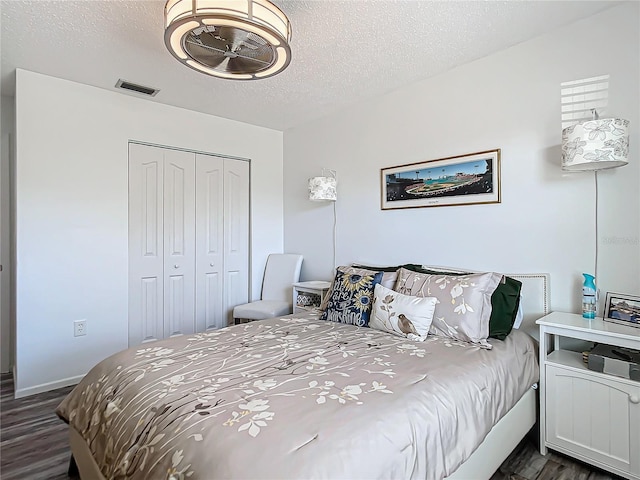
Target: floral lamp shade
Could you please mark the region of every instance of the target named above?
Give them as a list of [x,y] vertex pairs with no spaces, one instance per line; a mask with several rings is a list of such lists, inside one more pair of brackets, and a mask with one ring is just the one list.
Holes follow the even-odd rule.
[[309,199],[315,201],[337,201],[337,181],[335,177],[321,176],[309,178]]
[[588,171],[619,167],[628,164],[629,140],[629,120],[608,118],[610,119],[598,119],[584,122],[565,128],[562,132],[562,169],[569,171]]

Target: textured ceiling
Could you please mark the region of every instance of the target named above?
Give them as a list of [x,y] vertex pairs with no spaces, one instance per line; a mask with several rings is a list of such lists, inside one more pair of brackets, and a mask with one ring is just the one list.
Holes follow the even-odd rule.
[[382,94],[501,50],[598,12],[619,3],[606,1],[491,1],[363,0],[273,0],[290,18],[293,30],[291,64],[283,73],[271,78],[246,82],[216,79],[194,71],[178,63],[166,50],[163,40],[163,1],[0,1],[2,19],[1,86],[3,95],[15,95],[14,68],[21,68],[111,90],[119,78],[161,89],[160,93],[151,100],[279,130],[284,130],[346,107],[351,104]]

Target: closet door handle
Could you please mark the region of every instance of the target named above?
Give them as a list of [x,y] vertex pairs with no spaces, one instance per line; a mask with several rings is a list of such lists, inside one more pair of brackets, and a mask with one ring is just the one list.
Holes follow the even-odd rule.
[[179,267],[178,263],[177,265],[176,263],[174,266],[175,269],[178,269]]
[[630,395],[629,399],[631,403],[636,404],[640,403],[640,397],[636,395]]
[[210,266],[213,267],[216,265],[212,262],[211,264],[210,262]]

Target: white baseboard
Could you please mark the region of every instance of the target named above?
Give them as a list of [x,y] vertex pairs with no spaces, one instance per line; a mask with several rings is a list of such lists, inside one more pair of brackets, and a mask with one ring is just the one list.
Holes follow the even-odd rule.
[[[19,389],[15,390],[14,398],[21,398],[37,394],[72,385],[75,385],[80,382],[85,375],[80,375],[78,376],[72,377],[31,387]],[[14,367],[14,382],[16,377]]]

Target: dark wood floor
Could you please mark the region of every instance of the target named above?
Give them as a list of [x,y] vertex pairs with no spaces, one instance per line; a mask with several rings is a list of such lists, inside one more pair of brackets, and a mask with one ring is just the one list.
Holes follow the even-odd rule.
[[66,424],[57,417],[54,411],[62,399],[71,391],[72,386],[16,400],[13,397],[15,391],[11,374],[3,374],[0,378],[0,476],[1,480],[68,480],[67,471],[70,454]]
[[[5,480],[68,480],[67,471],[70,455],[66,425],[55,415],[54,410],[61,400],[71,391],[72,387],[63,388],[17,400],[13,399],[14,385],[10,374],[3,374],[0,379],[1,400],[0,405],[0,479]],[[566,457],[552,453],[542,457],[537,451],[533,441],[525,439],[514,451],[490,480],[611,480],[617,478]]]
[[566,456],[550,452],[545,456],[541,455],[530,438],[525,438],[504,462],[490,480],[620,480],[624,480],[620,477],[615,476],[578,461]]

